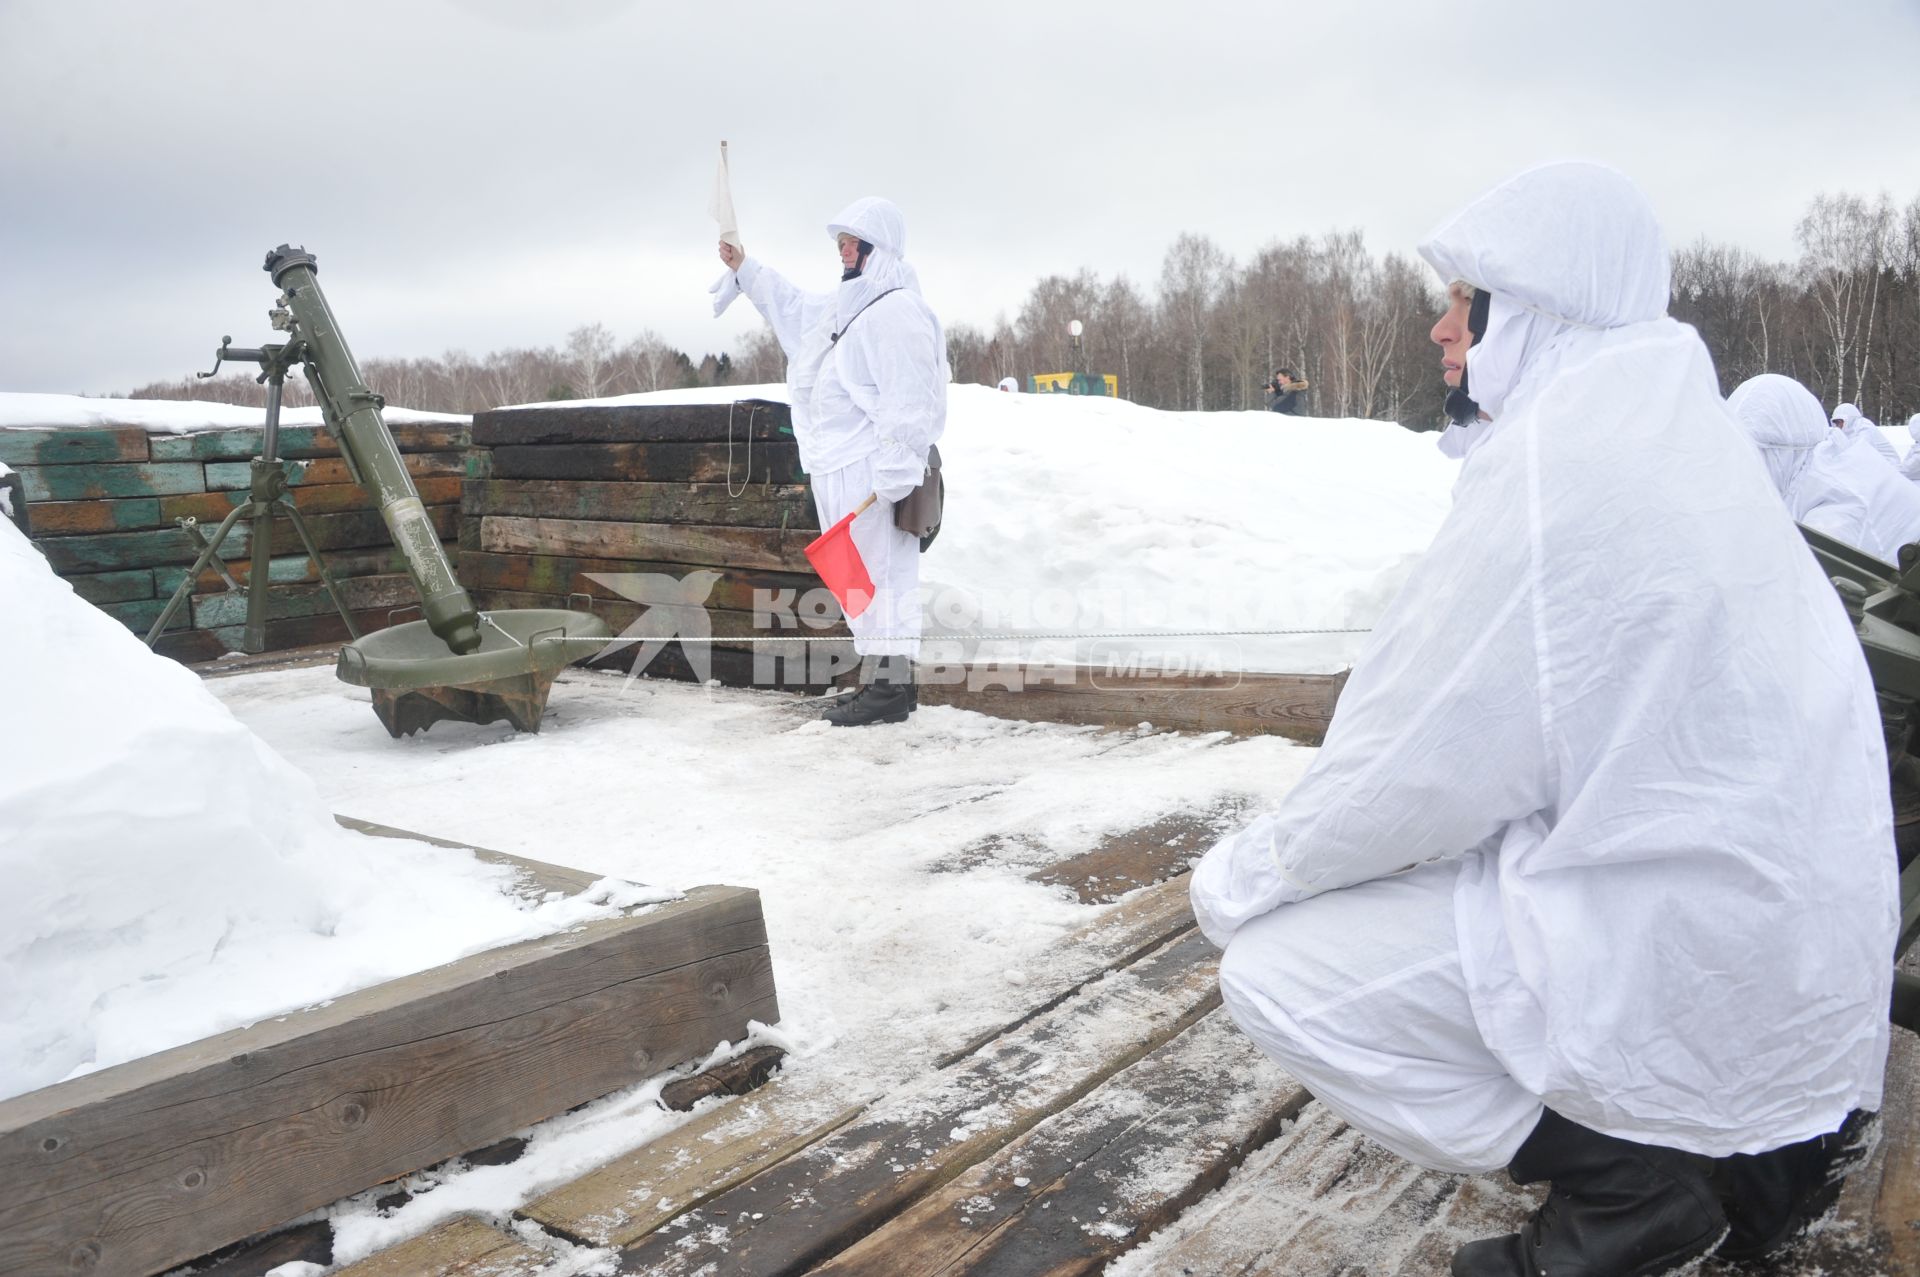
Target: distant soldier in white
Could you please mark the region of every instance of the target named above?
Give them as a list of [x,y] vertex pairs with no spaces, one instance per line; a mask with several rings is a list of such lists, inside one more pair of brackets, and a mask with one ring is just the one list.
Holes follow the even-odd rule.
[[808,292],[723,240],[719,252],[743,292],[769,321],[786,355],[794,431],[822,527],[830,527],[874,494],[880,499],[852,522],[852,537],[876,587],[873,603],[849,624],[863,662],[860,690],[830,705],[823,717],[836,725],[855,726],[904,721],[917,704],[911,666],[920,643],[919,539],[894,525],[892,507],[926,478],[929,450],[945,429],[949,372],[942,326],[921,295],[917,275],[904,259],[905,220],[894,203],[869,196],[846,207],[827,228],[838,244],[842,276],[833,292]]
[[1910,480],[1920,483],[1920,413],[1915,413],[1910,417],[1907,427],[1912,444],[1901,464],[1901,474]]
[[[1603,166],[1562,162],[1520,173],[1465,207],[1420,247],[1453,299],[1432,333],[1455,389],[1464,373],[1483,433],[1463,461],[1449,516],[1357,660],[1318,758],[1281,806],[1210,850],[1193,874],[1192,901],[1203,932],[1225,948],[1220,977],[1226,1008],[1247,1033],[1341,1118],[1417,1164],[1552,1186],[1519,1233],[1464,1245],[1451,1262],[1456,1277],[1652,1277],[1714,1251],[1736,1258],[1767,1255],[1829,1205],[1881,1098],[1898,908],[1888,780],[1876,696],[1849,620],[1721,400],[1709,354],[1694,331],[1668,318],[1669,251],[1648,202],[1627,179]],[[1479,297],[1489,298],[1477,343],[1467,325]]]
[[1843,403],[1836,408],[1831,416],[1831,425],[1850,441],[1864,442],[1896,467],[1901,463],[1897,452],[1879,431],[1873,421],[1865,417],[1853,403]]
[[1840,436],[1826,425],[1818,399],[1800,383],[1779,374],[1761,374],[1740,385],[1727,400],[1736,418],[1756,445],[1789,512],[1796,521],[1892,564],[1900,546],[1920,540],[1920,489],[1883,461],[1876,451]]

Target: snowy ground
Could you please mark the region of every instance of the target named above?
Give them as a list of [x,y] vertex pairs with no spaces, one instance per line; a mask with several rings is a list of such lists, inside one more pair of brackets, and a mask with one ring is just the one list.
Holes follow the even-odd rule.
[[[720,881],[761,890],[784,1019],[765,1037],[789,1048],[788,1083],[817,1090],[823,1108],[885,1089],[1028,1007],[1062,936],[1100,912],[1026,874],[1168,815],[1279,800],[1313,755],[1280,739],[1125,732],[1003,721],[948,707],[925,707],[901,728],[837,732],[817,720],[818,707],[771,693],[714,689],[573,671],[558,684],[539,735],[444,722],[422,737],[390,741],[376,724],[365,692],[339,683],[327,667],[218,678],[207,685],[255,732],[312,778],[337,812],[668,888]],[[542,1188],[569,1179],[686,1119],[655,1106],[656,1081],[540,1127],[530,1150],[511,1166],[458,1171],[399,1210],[383,1215],[367,1195],[336,1209],[337,1257],[346,1261],[463,1210],[505,1211]]]

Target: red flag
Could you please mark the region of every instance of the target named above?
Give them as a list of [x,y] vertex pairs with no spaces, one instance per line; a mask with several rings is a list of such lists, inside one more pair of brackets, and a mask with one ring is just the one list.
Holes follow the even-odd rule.
[[864,504],[861,509],[847,515],[805,547],[804,553],[826,586],[840,604],[849,619],[860,616],[872,602],[875,591],[869,572],[853,540],[850,527],[853,521],[865,508]]

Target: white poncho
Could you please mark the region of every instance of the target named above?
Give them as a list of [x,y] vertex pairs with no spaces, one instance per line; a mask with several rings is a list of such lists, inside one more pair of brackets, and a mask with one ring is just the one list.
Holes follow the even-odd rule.
[[1762,374],[1740,385],[1728,399],[1729,407],[1755,444],[1794,520],[1893,564],[1900,546],[1920,539],[1920,491],[1872,450],[1828,427],[1816,396],[1797,382],[1779,374]]
[[875,491],[885,500],[899,500],[923,480],[930,447],[944,431],[949,374],[942,327],[920,293],[917,275],[905,259],[905,220],[890,201],[868,196],[847,207],[829,226],[829,234],[851,232],[875,246],[860,276],[841,282],[833,293],[816,293],[797,288],[777,272],[749,258],[737,273],[738,285],[771,324],[787,357],[792,416],[802,464],[811,475],[833,471],[872,456]]
[[1835,428],[1849,441],[1863,444],[1870,447],[1884,459],[1897,468],[1900,463],[1899,454],[1888,440],[1882,435],[1873,421],[1865,417],[1853,403],[1843,403],[1834,410],[1831,419],[1836,424]]
[[1873,687],[1845,614],[1719,396],[1708,353],[1692,330],[1665,317],[1669,255],[1649,205],[1625,177],[1597,165],[1555,163],[1506,181],[1443,226],[1420,251],[1442,276],[1489,289],[1553,331],[1530,333],[1521,359],[1468,359],[1474,392],[1500,403],[1487,437],[1465,461],[1450,516],[1357,661],[1318,759],[1281,808],[1214,848],[1196,870],[1191,896],[1202,929],[1222,945],[1244,921],[1290,903],[1437,858],[1465,858],[1454,903],[1463,967],[1480,1035],[1518,1083],[1573,1120],[1614,1135],[1717,1155],[1759,1150],[1833,1130],[1852,1107],[1878,1105],[1886,1048],[1897,878],[1886,765]]

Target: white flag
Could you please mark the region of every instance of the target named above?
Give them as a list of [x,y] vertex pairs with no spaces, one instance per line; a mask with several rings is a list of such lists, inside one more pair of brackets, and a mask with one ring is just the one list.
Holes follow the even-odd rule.
[[720,144],[719,160],[708,212],[718,224],[720,240],[737,249],[742,246],[730,186],[730,179],[727,154],[727,143],[723,140]]

